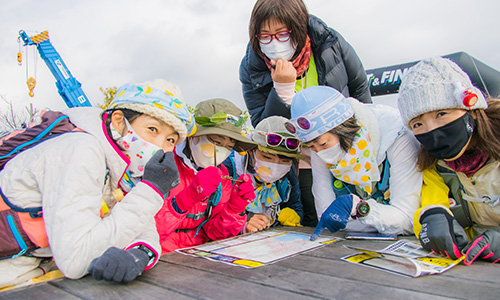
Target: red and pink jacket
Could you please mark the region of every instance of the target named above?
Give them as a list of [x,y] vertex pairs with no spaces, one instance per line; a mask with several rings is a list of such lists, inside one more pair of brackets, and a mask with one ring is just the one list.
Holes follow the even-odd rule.
[[[229,212],[226,207],[231,195],[232,183],[230,180],[222,179],[222,189],[221,198],[216,206],[212,210],[211,218],[207,222],[206,210],[209,196],[204,200],[196,204],[185,213],[179,213],[172,207],[172,199],[191,184],[196,174],[195,170],[187,166],[177,154],[175,158],[180,177],[180,184],[171,190],[162,207],[155,217],[157,229],[160,236],[160,241],[163,254],[182,248],[194,246],[214,240],[218,240],[235,236],[243,229],[246,221],[246,216]],[[224,165],[219,165],[223,176],[228,175],[228,171]],[[198,226],[205,222],[197,232]]]

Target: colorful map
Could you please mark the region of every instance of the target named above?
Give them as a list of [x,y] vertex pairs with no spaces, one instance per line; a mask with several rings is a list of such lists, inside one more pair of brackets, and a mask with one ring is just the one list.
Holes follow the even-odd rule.
[[319,248],[331,243],[341,240],[340,238],[320,236],[316,241],[309,241],[309,234],[288,231],[284,232],[269,230],[251,234],[243,235],[228,239],[201,245],[195,247],[176,250],[180,253],[205,258],[248,268],[253,268],[276,262],[304,252]]

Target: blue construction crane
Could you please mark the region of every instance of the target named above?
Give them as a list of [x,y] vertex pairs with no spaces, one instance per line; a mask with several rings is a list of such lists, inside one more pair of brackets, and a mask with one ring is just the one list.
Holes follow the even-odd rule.
[[[49,39],[48,30],[30,37],[21,29],[18,36],[24,41],[24,46],[36,45],[37,48],[41,57],[45,62],[56,79],[56,84],[59,93],[66,103],[68,107],[72,107],[93,106],[81,88],[81,83],[77,81],[75,77],[73,77],[61,57],[52,45]],[[34,78],[30,77],[27,81],[28,87],[30,90],[30,96],[33,97],[33,90],[36,82]],[[19,64],[21,62],[21,56],[19,52],[18,57]]]

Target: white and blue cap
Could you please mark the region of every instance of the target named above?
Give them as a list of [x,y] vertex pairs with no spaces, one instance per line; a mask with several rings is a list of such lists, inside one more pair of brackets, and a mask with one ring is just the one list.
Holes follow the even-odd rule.
[[175,131],[180,135],[177,144],[181,142],[188,136],[192,135],[196,130],[195,120],[187,105],[182,100],[182,95],[176,85],[159,79],[141,84],[128,83],[123,85],[117,89],[115,98],[111,101],[110,108],[120,108],[133,110],[156,118],[173,127]]
[[303,142],[308,142],[336,127],[354,115],[353,111],[347,99],[339,92],[333,88],[326,86],[313,86],[300,91],[294,96],[291,108],[292,121],[296,126],[298,138]]

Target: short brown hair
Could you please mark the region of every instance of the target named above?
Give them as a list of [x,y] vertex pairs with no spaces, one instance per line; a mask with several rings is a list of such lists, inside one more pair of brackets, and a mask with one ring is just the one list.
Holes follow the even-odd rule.
[[348,152],[352,145],[354,139],[357,133],[361,128],[354,115],[336,127],[328,131],[329,132],[338,136],[340,145],[344,152]]
[[[468,149],[472,149],[476,151],[480,151],[485,154],[490,158],[499,161],[500,159],[500,135],[498,134],[500,131],[500,100],[491,98],[487,100],[488,104],[488,108],[484,109],[476,109],[471,112],[476,124]],[[418,153],[418,158],[417,165],[421,171],[432,168],[436,165],[438,160],[432,155],[422,146],[421,147]]]
[[259,34],[263,24],[273,19],[286,25],[288,30],[292,30],[290,38],[293,44],[297,46],[297,49],[294,57],[301,51],[305,44],[307,38],[309,14],[303,0],[258,0],[254,6],[250,19],[249,30],[249,34],[250,44],[254,52],[256,52],[259,56],[263,56],[258,39],[256,38],[256,34]]

